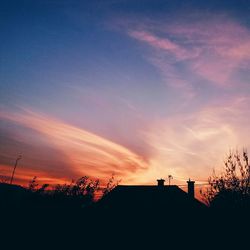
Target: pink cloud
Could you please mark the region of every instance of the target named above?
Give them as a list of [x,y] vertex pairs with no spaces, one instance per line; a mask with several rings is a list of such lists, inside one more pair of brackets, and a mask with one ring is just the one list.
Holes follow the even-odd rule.
[[[137,24],[133,30],[128,26],[128,35],[148,45],[158,51],[153,51],[148,57],[153,64],[160,69],[164,77],[168,83],[180,86],[180,78],[192,86],[194,81],[199,82],[204,82],[212,84],[215,86],[233,86],[235,83],[232,79],[237,72],[242,69],[250,69],[250,31],[242,25],[224,16],[217,17],[213,15],[211,20],[203,20],[200,18],[199,22],[181,22],[165,25],[161,23],[151,23],[149,32],[146,25]],[[185,68],[184,72],[179,68]],[[161,37],[155,34],[160,33]],[[187,86],[185,83],[181,86]]]
[[148,32],[142,31],[133,31],[129,32],[129,34],[130,36],[142,41],[146,42],[152,46],[157,48],[172,51],[174,51],[178,49],[178,45],[177,45],[169,40],[170,39],[162,39]]
[[145,141],[151,148],[151,158],[149,159],[150,167],[139,177],[153,181],[157,177],[159,173],[164,177],[170,174],[174,176],[174,183],[181,183],[190,177],[199,180],[206,180],[212,173],[213,167],[219,172],[223,170],[223,161],[229,149],[233,149],[237,148],[240,150],[244,147],[250,147],[247,136],[250,111],[248,109],[249,102],[248,97],[238,97],[226,101],[221,99],[219,102],[201,108],[197,111],[184,114],[177,114],[169,118],[163,118],[151,124],[151,128],[147,131],[143,131],[144,135]]
[[177,44],[171,41],[170,39],[166,38],[161,38],[157,36],[156,35],[146,31],[139,31],[135,30],[133,31],[129,31],[128,34],[132,37],[140,41],[144,42],[158,50],[164,50],[165,52],[169,52],[176,56],[178,58],[183,60],[184,59],[189,57],[190,56],[188,52]]

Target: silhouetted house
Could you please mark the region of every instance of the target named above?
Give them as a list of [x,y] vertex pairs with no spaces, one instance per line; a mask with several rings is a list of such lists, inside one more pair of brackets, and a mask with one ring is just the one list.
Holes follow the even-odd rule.
[[206,210],[206,206],[201,202],[194,197],[194,181],[188,181],[188,193],[183,190],[175,185],[164,185],[164,179],[159,179],[161,180],[157,180],[158,184],[154,186],[144,185],[119,185],[115,188],[108,194],[99,201],[99,206],[103,208],[107,211],[113,211],[114,213],[125,214],[127,213],[132,214],[154,214],[160,216],[168,214],[181,216],[189,216],[192,214],[196,214],[201,211]]

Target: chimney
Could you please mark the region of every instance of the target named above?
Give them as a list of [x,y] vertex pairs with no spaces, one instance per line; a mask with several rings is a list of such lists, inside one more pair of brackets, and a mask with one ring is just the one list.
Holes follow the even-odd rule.
[[187,181],[188,185],[188,194],[190,198],[194,198],[194,193],[195,195],[194,189],[194,185],[195,181],[191,181],[189,177],[189,180]]
[[157,180],[158,184],[158,187],[163,187],[164,185],[165,180],[163,179],[159,179]]

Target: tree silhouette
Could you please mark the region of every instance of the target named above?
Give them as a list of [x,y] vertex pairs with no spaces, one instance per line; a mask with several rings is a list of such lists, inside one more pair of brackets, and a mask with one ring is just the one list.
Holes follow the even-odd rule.
[[219,176],[216,175],[214,171],[213,175],[208,179],[209,187],[206,191],[201,193],[205,201],[209,206],[214,207],[223,208],[221,207],[234,208],[245,208],[250,207],[250,168],[247,151],[244,149],[241,155],[238,151],[230,151],[224,162],[225,168],[223,173]]
[[112,175],[109,179],[106,185],[103,189],[102,191],[103,195],[104,196],[108,194],[110,192],[118,185],[121,180],[116,181],[113,173]]
[[38,185],[37,180],[37,176],[34,176],[29,182],[28,186],[28,190],[33,191],[35,191],[37,189]]

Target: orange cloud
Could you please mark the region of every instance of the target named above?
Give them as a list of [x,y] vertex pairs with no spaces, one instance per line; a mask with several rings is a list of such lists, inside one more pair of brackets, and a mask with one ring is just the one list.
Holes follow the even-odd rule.
[[[70,166],[79,177],[86,174],[87,175],[103,179],[108,178],[113,173],[114,173],[125,181],[127,176],[136,173],[141,170],[145,170],[148,166],[141,156],[136,154],[130,150],[120,145],[80,128],[78,128],[55,119],[44,115],[38,114],[29,110],[25,110],[23,113],[1,114],[1,118],[36,131],[48,139],[49,143],[53,145],[56,149],[60,150],[67,159]],[[48,168],[48,173],[51,171]]]
[[[15,183],[21,184],[25,186],[27,186],[30,180],[31,181],[32,180],[34,176],[38,176],[37,180],[38,184],[51,184],[49,185],[58,184],[62,184],[66,183],[70,181],[67,177],[63,178],[57,178],[53,176],[52,177],[48,171],[43,171],[35,169],[34,170],[30,170],[30,169],[23,166],[22,167],[22,163],[19,163],[19,165],[16,170],[13,182],[13,184],[17,184]],[[0,176],[1,181],[8,182],[9,184],[11,173],[12,175],[13,166],[6,165],[0,164],[0,166],[1,178]]]

